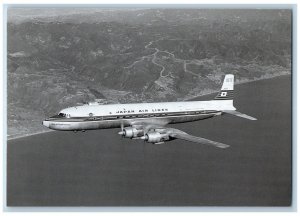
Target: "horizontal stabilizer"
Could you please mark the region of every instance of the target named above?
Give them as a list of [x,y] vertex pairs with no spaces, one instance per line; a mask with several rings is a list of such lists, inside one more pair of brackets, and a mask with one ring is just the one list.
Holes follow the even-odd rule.
[[222,110],[222,112],[237,116],[243,118],[251,120],[258,120],[255,118],[250,116],[239,112],[234,110]]

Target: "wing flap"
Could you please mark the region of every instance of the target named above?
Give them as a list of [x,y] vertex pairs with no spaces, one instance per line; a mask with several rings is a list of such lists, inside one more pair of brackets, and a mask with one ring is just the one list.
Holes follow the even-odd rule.
[[214,146],[220,148],[225,148],[229,147],[229,145],[217,142],[200,137],[193,136],[185,133],[170,133],[169,136],[173,138],[180,139],[192,142],[208,145]]

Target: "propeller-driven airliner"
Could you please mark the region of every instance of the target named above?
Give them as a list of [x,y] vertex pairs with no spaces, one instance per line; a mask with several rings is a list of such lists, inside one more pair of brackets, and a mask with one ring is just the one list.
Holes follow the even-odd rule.
[[121,130],[118,134],[125,138],[140,139],[153,144],[162,144],[175,139],[179,139],[192,142],[209,145],[221,148],[226,148],[230,145],[187,134],[186,132],[173,128],[168,127],[169,124],[181,123],[201,120],[210,118],[224,114],[229,114],[251,120],[257,120],[257,119],[237,111],[233,104],[234,80],[234,75],[228,73],[224,79],[222,87],[218,94],[213,100],[205,101],[166,102],[156,103],[142,103],[120,104],[100,104],[96,102],[68,108],[62,110],[56,115],[48,118],[43,121],[43,125],[53,130],[70,131],[81,131],[111,128],[120,128]]

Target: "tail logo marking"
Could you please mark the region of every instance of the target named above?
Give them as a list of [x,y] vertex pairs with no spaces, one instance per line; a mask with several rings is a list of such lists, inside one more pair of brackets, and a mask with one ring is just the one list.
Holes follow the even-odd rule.
[[227,92],[221,92],[221,96],[224,97],[228,96],[227,95]]

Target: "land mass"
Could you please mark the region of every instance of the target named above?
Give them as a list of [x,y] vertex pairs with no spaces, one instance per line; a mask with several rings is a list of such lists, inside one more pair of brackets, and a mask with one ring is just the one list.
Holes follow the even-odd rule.
[[95,9],[91,10],[41,9],[23,9],[11,8],[8,12],[8,55],[8,132],[9,138],[47,131],[41,124],[42,119],[57,113],[60,109],[103,98],[108,103],[154,102],[165,101],[182,101],[217,91],[220,87],[224,74],[231,73],[235,75],[237,83],[241,83],[278,76],[291,73],[291,10],[219,10],[189,9],[123,9],[107,10]]

